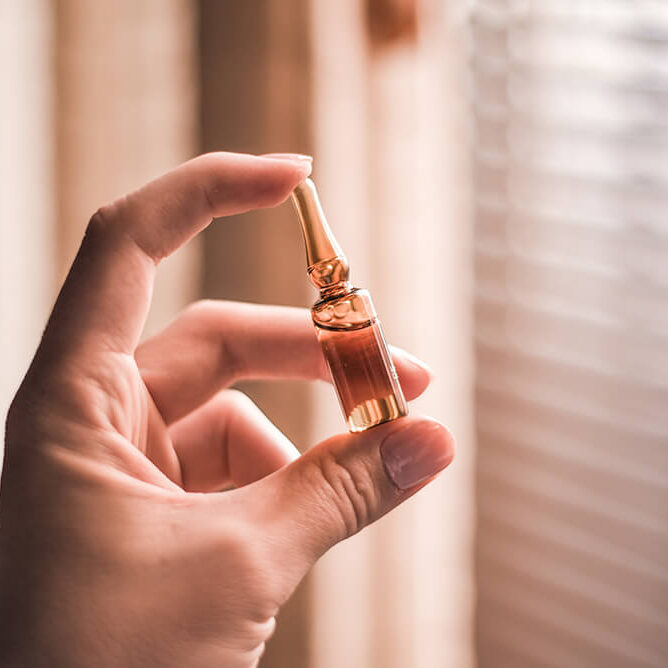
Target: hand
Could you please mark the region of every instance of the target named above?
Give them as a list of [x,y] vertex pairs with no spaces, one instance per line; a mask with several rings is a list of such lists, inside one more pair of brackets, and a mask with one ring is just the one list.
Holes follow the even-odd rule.
[[[306,160],[217,153],[200,157],[95,213],[57,301],[33,363],[11,407],[7,423],[6,454],[0,500],[0,654],[4,666],[129,667],[255,666],[274,627],[276,614],[309,568],[328,548],[372,522],[417,491],[452,459],[452,442],[446,430],[434,420],[410,416],[357,435],[339,434],[301,455],[244,394],[224,388],[244,377],[326,379],[326,369],[306,310],[205,301],[192,306],[164,331],[137,348],[149,302],[157,263],[210,223],[211,219],[282,202],[311,169]],[[409,399],[419,395],[429,383],[429,373],[406,353],[393,352],[402,385]]]

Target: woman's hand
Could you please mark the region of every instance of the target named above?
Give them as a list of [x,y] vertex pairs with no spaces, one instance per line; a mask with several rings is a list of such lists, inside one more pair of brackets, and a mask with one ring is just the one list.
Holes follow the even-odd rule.
[[[138,347],[158,262],[210,223],[211,219],[280,203],[311,170],[307,159],[217,153],[199,157],[94,214],[32,364],[9,412],[0,504],[0,654],[3,666],[138,667],[255,666],[274,627],[276,614],[313,563],[331,546],[361,529],[410,496],[452,460],[452,441],[445,429],[433,420],[411,416],[356,435],[342,433],[312,448],[303,457],[244,394],[225,388],[243,377],[326,379],[326,369],[306,310],[207,301],[191,306],[162,333]],[[410,399],[423,392],[430,374],[407,353],[393,352],[403,389]]]

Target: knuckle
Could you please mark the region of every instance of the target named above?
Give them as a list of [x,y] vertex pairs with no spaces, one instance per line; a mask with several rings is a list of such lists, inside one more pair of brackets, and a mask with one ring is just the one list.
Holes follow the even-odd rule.
[[230,302],[211,299],[203,299],[192,303],[183,311],[181,320],[186,328],[196,336],[198,340],[207,342],[212,352],[211,363],[215,369],[218,376],[230,382],[244,375],[246,368],[246,363],[241,353],[241,349],[231,330],[230,323],[234,319],[235,305]]
[[91,217],[88,223],[86,230],[86,234],[93,234],[97,232],[106,228],[108,224],[108,215],[105,215],[105,207],[100,207]]
[[160,246],[147,229],[142,234],[142,226],[136,222],[142,219],[141,199],[131,193],[98,208],[89,221],[84,238],[84,242],[100,239],[107,243],[111,237],[118,242],[122,240],[130,243],[147,258],[156,265],[163,257]]
[[213,299],[205,299],[207,298],[197,300],[189,304],[183,311],[184,316],[192,317],[197,320],[210,317],[217,313],[220,302]]
[[318,466],[323,484],[322,488],[329,504],[342,526],[344,538],[353,535],[369,524],[377,515],[380,504],[379,494],[374,479],[373,473],[369,466],[363,459],[345,462],[332,453],[325,453],[319,458]]
[[244,592],[246,598],[253,603],[254,607],[262,618],[267,619],[275,614],[273,602],[278,597],[275,572],[271,567],[271,559],[262,536],[245,524],[230,522],[228,517],[226,528],[220,532],[213,546],[213,558],[219,572],[217,580],[221,582],[229,582],[230,574],[234,572],[234,586]]
[[211,401],[217,416],[217,426],[218,436],[222,441],[226,441],[229,437],[232,424],[240,418],[243,419],[255,410],[255,406],[251,399],[241,391],[236,389],[224,389],[219,392]]
[[93,242],[107,235],[109,232],[111,216],[107,210],[108,207],[101,207],[91,217],[86,227],[82,244],[84,246]]
[[260,565],[258,552],[255,546],[257,542],[249,530],[245,527],[239,527],[235,526],[228,529],[230,530],[221,532],[215,545],[216,553],[220,558],[221,554],[225,563],[225,568],[240,574],[256,572]]
[[198,327],[203,327],[208,331],[220,334],[234,318],[239,308],[239,304],[235,302],[210,298],[203,298],[190,303],[184,310],[182,314],[196,323]]
[[219,412],[223,421],[223,425],[222,430],[227,440],[246,424],[256,423],[258,419],[262,417],[261,412],[252,399],[242,391],[235,389],[225,389],[220,394],[220,408]]
[[255,405],[248,395],[240,390],[232,388],[221,391],[220,398],[221,402],[228,406],[230,406],[237,410],[245,412],[254,408]]
[[101,206],[91,217],[87,225],[82,243],[82,249],[87,249],[88,252],[108,248],[110,244],[115,245],[129,241],[145,254],[148,255],[135,238],[128,222],[131,218],[128,214],[127,195],[109,204]]
[[215,300],[209,299],[202,299],[191,303],[183,309],[177,320],[178,324],[190,332],[196,333],[198,337],[215,340],[219,338],[221,329],[220,324],[220,316],[221,312],[220,303]]
[[[218,373],[219,377],[226,378],[229,383],[246,375],[246,365],[238,348],[227,336],[219,336],[217,340],[218,354]],[[240,391],[236,391],[238,395],[243,396],[246,402],[243,406],[248,406],[250,399]],[[241,403],[241,398],[237,397],[238,403]]]
[[123,200],[118,200],[111,203],[99,207],[91,217],[86,230],[86,234],[95,234],[99,232],[108,232],[109,229],[116,226],[116,222],[120,217],[120,211]]

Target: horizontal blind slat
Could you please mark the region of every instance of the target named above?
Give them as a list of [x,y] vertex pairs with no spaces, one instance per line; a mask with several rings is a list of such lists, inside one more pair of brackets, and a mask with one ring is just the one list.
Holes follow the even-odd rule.
[[479,532],[477,559],[479,590],[477,633],[481,667],[505,668],[518,665],[575,666],[664,666],[668,660],[668,307],[668,118],[668,4],[609,0],[604,3],[540,2],[533,0],[477,0],[471,13],[470,92],[473,125],[475,325]]

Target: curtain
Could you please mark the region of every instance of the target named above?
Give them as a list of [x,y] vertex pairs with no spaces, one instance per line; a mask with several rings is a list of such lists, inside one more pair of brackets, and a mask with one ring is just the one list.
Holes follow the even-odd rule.
[[[88,219],[97,207],[203,150],[299,151],[315,155],[314,175],[331,222],[352,263],[354,283],[371,289],[389,340],[423,357],[434,369],[438,380],[412,410],[430,413],[450,426],[458,441],[457,461],[435,484],[376,525],[330,552],[283,610],[262,665],[270,667],[409,666],[473,666],[472,621],[473,455],[469,236],[461,69],[461,19],[438,3],[303,0],[219,1],[150,0],[107,2],[27,0],[0,4],[0,80],[13,94],[4,99],[0,133],[0,250],[1,404],[4,411],[32,355],[58,287],[76,251]],[[164,325],[184,304],[200,296],[308,306],[315,300],[306,279],[302,239],[290,205],[218,222],[160,267],[146,335]],[[297,383],[248,383],[241,386],[301,449],[345,428],[331,386]]]
[[[53,168],[54,148],[52,108],[54,89],[51,78],[50,63],[53,40],[53,16],[46,1],[40,0],[27,0],[21,3],[0,2],[0,85],[5,93],[2,99],[2,121],[0,125],[0,343],[0,416],[3,426],[7,409],[37,344],[48,313],[53,293],[53,279],[55,260],[52,253],[54,233],[54,177]],[[4,433],[0,443],[0,457],[3,449]]]
[[628,3],[611,0],[605,3],[476,2],[472,16],[472,107],[475,118],[476,407],[479,444],[477,475],[478,521],[477,568],[478,599],[477,644],[481,666],[665,666],[668,655],[668,538],[666,531],[668,516],[668,379],[665,305],[668,252],[665,219],[668,196],[666,164],[668,84],[668,11],[659,3]]
[[[135,188],[197,153],[197,81],[196,6],[188,0],[117,0],[113,2],[89,2],[85,0],[60,0],[55,3],[56,45],[55,51],[57,92],[55,113],[57,148],[57,258],[60,282],[71,263],[88,220],[97,207]],[[146,332],[150,334],[166,324],[182,307],[197,296],[199,288],[199,241],[195,240],[163,263],[159,270]]]
[[[386,3],[313,1],[312,25],[314,50],[314,131],[318,182],[330,217],[351,260],[354,281],[371,289],[389,339],[421,356],[433,366],[437,381],[413,408],[441,418],[454,432],[458,445],[456,463],[434,485],[352,541],[336,548],[316,567],[314,581],[315,628],[313,666],[357,665],[387,667],[472,665],[472,581],[471,556],[473,500],[469,342],[470,338],[466,144],[461,141],[465,106],[459,73],[462,45],[457,36],[461,24],[455,11],[438,3]],[[330,432],[337,427],[338,415],[326,387],[315,403],[319,422]],[[392,11],[395,4],[404,5],[404,12]],[[345,33],[346,49],[340,46]]]

